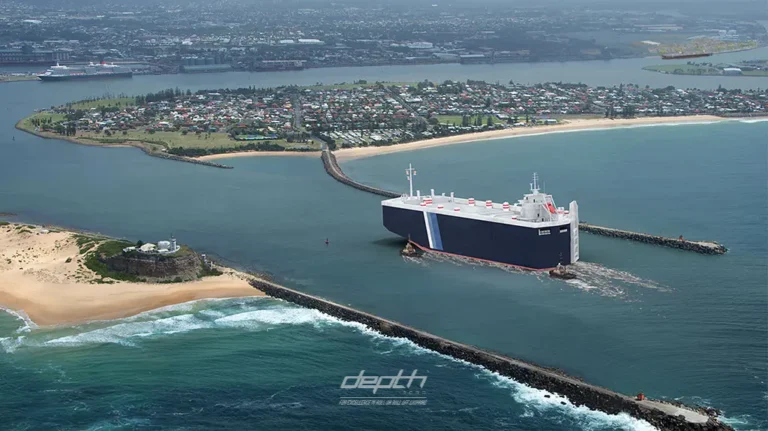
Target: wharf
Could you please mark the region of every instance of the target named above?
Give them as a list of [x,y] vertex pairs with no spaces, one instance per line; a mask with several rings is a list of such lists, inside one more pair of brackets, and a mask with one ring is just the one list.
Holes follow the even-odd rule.
[[360,323],[386,336],[404,338],[423,348],[480,366],[535,388],[566,396],[572,404],[612,414],[626,413],[638,419],[645,420],[658,429],[680,431],[732,431],[731,427],[717,420],[715,416],[710,416],[705,409],[645,399],[640,400],[598,386],[592,385],[558,370],[544,367],[461,343],[456,342],[385,319],[266,281],[257,279],[250,282],[252,286],[270,296],[320,311],[342,320]]
[[[727,252],[727,247],[713,241],[693,241],[680,238],[672,238],[605,227],[579,222],[579,230],[587,233],[657,245],[711,255],[723,254]],[[356,189],[388,198],[400,197],[401,194],[362,184],[348,177],[341,169],[333,153],[325,149],[321,155],[322,162],[327,173],[338,181]]]

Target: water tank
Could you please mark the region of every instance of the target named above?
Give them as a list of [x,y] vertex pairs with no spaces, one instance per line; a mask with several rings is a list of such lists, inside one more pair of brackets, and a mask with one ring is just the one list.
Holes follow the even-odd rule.
[[204,59],[200,58],[195,58],[194,63],[194,65],[204,65],[205,63]]
[[214,62],[213,58],[207,57],[209,58],[205,58],[205,64],[208,65],[213,65],[214,63]]
[[183,64],[186,65],[192,65],[194,60],[192,57],[184,57],[183,60]]
[[161,250],[170,250],[171,244],[169,241],[159,241],[157,245],[158,249]]

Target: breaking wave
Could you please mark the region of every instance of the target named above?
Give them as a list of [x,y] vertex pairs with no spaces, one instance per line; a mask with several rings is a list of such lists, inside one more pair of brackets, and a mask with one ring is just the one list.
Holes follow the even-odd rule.
[[[647,431],[655,429],[648,423],[625,414],[611,415],[581,406],[575,406],[566,397],[531,387],[474,364],[447,356],[421,347],[407,339],[390,337],[377,332],[360,323],[343,321],[313,309],[302,308],[273,299],[255,298],[243,298],[212,301],[200,301],[167,307],[117,321],[92,323],[71,328],[58,328],[52,331],[33,331],[13,337],[0,338],[0,347],[8,353],[12,353],[22,348],[61,348],[84,345],[115,344],[131,348],[141,348],[143,340],[152,337],[160,337],[200,330],[231,329],[259,331],[287,325],[309,325],[320,331],[325,327],[347,327],[370,339],[376,354],[429,355],[446,362],[437,366],[454,366],[471,372],[494,387],[509,390],[509,396],[523,407],[523,417],[547,416],[556,420],[560,417],[577,427],[586,430],[626,430]],[[65,335],[61,331],[75,331]]]

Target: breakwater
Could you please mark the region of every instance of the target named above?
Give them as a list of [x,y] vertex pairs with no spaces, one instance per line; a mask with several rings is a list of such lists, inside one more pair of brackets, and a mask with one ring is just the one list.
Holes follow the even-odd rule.
[[682,236],[678,238],[673,238],[634,232],[592,225],[587,223],[581,222],[578,230],[590,233],[615,238],[624,239],[651,244],[711,255],[723,254],[727,252],[727,248],[717,242],[709,241],[693,241],[684,239]]
[[[657,245],[705,254],[715,255],[727,253],[727,247],[713,241],[693,241],[682,238],[672,238],[598,226],[580,222],[579,230],[587,233]],[[400,194],[359,183],[348,177],[341,169],[335,157],[330,151],[324,150],[321,156],[325,170],[332,177],[340,182],[360,190],[389,198],[400,197]]]
[[480,366],[535,388],[566,396],[571,403],[610,414],[626,413],[638,419],[644,420],[661,430],[686,431],[706,431],[733,430],[729,426],[718,421],[712,413],[701,408],[689,407],[650,400],[640,400],[600,387],[590,384],[557,370],[543,367],[527,362],[442,338],[393,321],[388,320],[263,280],[251,280],[252,286],[270,296],[305,307],[314,309],[342,320],[360,323],[386,336],[404,338],[423,348]]
[[392,198],[401,196],[400,194],[359,183],[353,180],[344,174],[337,162],[335,155],[326,149],[322,151],[321,158],[326,172],[332,177],[338,181],[359,190],[375,194],[385,197]]

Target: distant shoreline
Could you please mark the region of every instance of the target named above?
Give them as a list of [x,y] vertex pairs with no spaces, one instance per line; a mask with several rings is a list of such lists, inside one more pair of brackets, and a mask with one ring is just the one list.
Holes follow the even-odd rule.
[[201,299],[264,296],[248,283],[256,277],[224,267],[216,267],[224,274],[204,278],[194,281],[164,284],[115,281],[108,284],[100,283],[95,274],[82,264],[86,254],[78,246],[76,232],[67,230],[15,223],[0,223],[0,309],[10,310],[35,324],[43,326],[80,323],[97,320],[108,320],[126,317],[165,306]]
[[652,117],[644,117],[628,119],[572,119],[556,125],[525,127],[521,127],[450,136],[380,147],[361,147],[335,150],[334,154],[339,162],[382,155],[451,145],[484,142],[493,140],[525,136],[533,136],[557,133],[604,130],[645,126],[684,124],[705,124],[751,118],[732,118],[709,115],[698,115],[694,116]]

